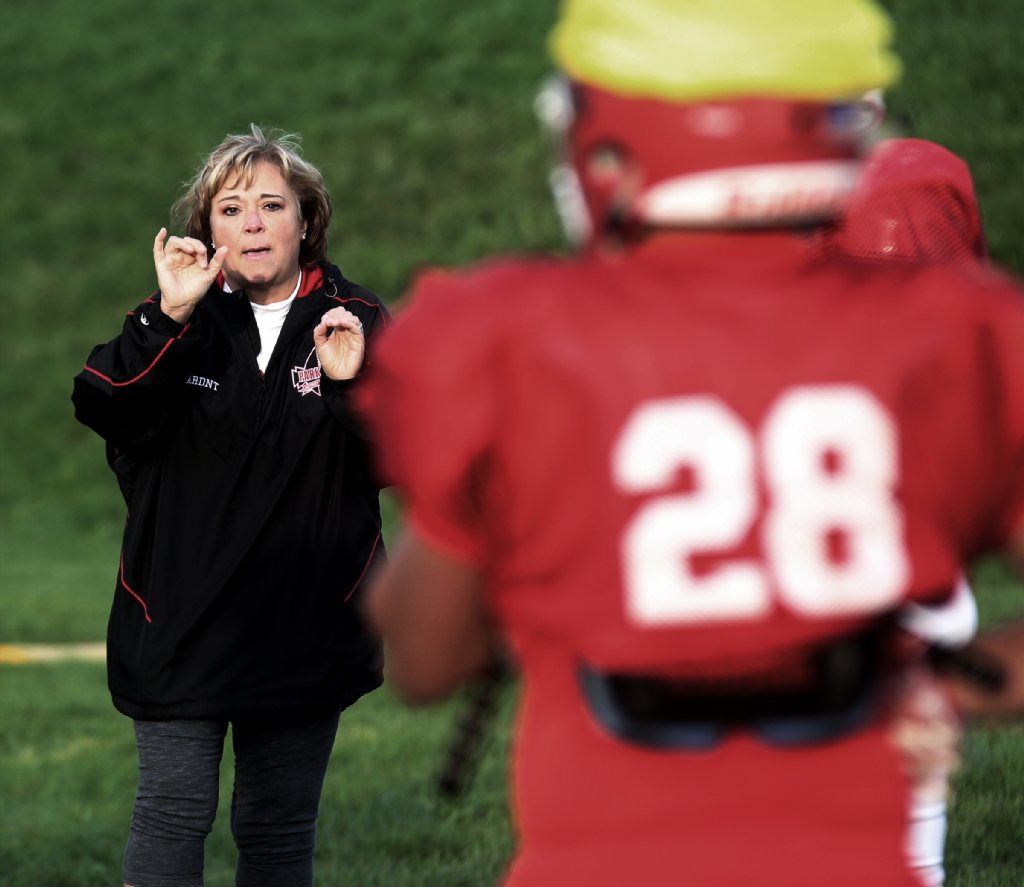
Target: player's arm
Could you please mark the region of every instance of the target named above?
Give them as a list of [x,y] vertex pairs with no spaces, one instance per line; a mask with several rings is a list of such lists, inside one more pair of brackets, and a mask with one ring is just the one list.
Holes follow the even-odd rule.
[[482,671],[493,659],[493,632],[482,602],[483,578],[479,569],[438,549],[412,529],[407,529],[390,554],[388,566],[375,578],[367,592],[366,609],[370,622],[384,639],[388,678],[398,694],[409,704],[424,704],[443,699],[470,678]]

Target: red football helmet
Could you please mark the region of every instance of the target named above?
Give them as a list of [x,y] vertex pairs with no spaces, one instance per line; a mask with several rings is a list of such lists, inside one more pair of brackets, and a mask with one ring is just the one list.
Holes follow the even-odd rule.
[[563,161],[551,176],[562,221],[574,242],[587,242],[596,232],[652,226],[665,227],[757,226],[808,223],[835,216],[861,173],[865,143],[885,114],[880,98],[873,95],[849,102],[749,98],[696,102],[681,102],[622,95],[591,85],[559,78],[548,83],[537,100],[538,113],[562,144]]
[[988,254],[980,213],[969,169],[964,161],[940,145],[924,140],[904,138],[884,141],[875,148],[841,218],[823,237],[825,251],[860,259],[910,262],[984,260]]

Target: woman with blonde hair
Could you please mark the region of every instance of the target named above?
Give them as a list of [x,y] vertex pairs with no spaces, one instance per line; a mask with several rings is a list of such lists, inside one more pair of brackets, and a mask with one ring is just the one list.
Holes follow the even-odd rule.
[[230,824],[238,850],[237,885],[312,885],[317,806],[341,711],[381,683],[380,647],[364,627],[357,604],[364,577],[383,556],[377,486],[369,470],[370,446],[347,401],[388,313],[375,293],[348,280],[327,258],[327,232],[333,206],[318,169],[300,156],[297,138],[252,127],[249,133],[227,136],[207,158],[174,210],[185,220],[183,236],[159,230],[152,245],[158,290],[127,315],[120,335],[93,350],[74,384],[75,416],[102,436],[129,508],[108,629],[108,682],[114,705],[135,722],[140,779],[125,856],[124,881],[137,887],[202,885],[204,843],[217,809],[220,761],[229,724],[236,759]]

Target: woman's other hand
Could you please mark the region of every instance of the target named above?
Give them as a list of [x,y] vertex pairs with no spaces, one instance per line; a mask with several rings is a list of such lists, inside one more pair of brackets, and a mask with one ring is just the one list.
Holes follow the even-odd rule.
[[365,346],[362,324],[358,317],[342,307],[336,307],[324,314],[320,323],[313,329],[313,340],[323,372],[330,378],[341,381],[353,378],[359,370],[363,361]]
[[166,228],[161,228],[155,238],[153,247],[154,261],[161,298],[161,311],[176,321],[184,324],[216,278],[228,249],[224,247],[217,249],[212,258],[208,258],[206,246],[195,238],[171,236],[164,242],[167,235]]

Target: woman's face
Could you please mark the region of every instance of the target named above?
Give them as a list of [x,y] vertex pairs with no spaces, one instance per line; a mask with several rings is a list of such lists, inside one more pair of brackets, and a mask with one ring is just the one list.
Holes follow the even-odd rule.
[[229,247],[222,267],[231,289],[244,288],[251,302],[268,303],[287,298],[295,287],[299,271],[298,256],[305,227],[296,196],[278,169],[270,163],[258,163],[253,170],[253,180],[247,184],[241,177],[229,177],[221,190],[214,195],[211,205],[211,229],[213,243],[218,247]]

